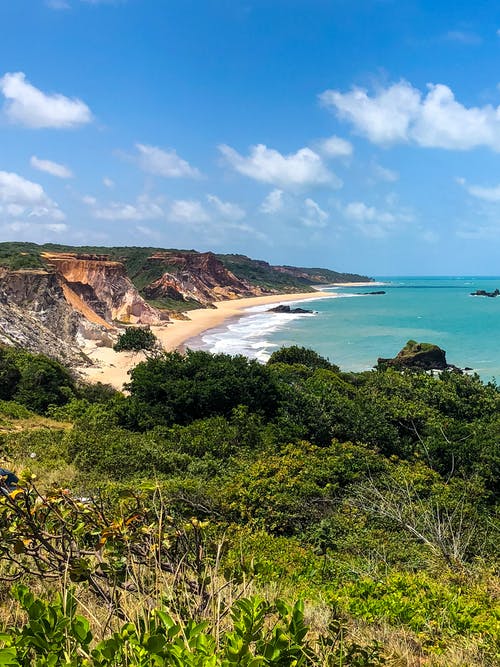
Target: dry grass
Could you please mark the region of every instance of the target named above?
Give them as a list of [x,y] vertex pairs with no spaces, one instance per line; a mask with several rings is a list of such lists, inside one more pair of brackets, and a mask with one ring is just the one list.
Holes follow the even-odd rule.
[[[208,620],[214,636],[218,638],[230,625],[228,609],[238,598],[254,595],[259,595],[271,600],[278,596],[290,602],[294,599],[293,590],[280,585],[271,584],[263,586],[250,582],[229,585],[214,568],[208,573],[211,577],[208,603],[201,606],[199,597],[195,596],[186,584],[160,571],[153,573],[156,579],[153,594],[144,597],[133,591],[123,591],[121,603],[129,619],[136,623],[143,619],[156,607],[168,607],[170,614],[180,620],[190,616]],[[479,640],[456,638],[438,654],[432,649],[426,650],[415,634],[403,628],[396,628],[383,623],[363,623],[351,618],[345,618],[345,641],[365,645],[377,642],[382,646],[387,665],[391,667],[495,667],[495,660],[484,653]],[[120,628],[123,622],[118,619],[81,584],[74,585],[63,578],[47,586],[44,582],[36,581],[29,582],[33,592],[43,598],[56,592],[64,593],[69,585],[73,586],[79,606],[79,612],[89,619],[95,639],[99,641]],[[326,633],[332,617],[331,608],[326,602],[319,601],[306,604],[306,620],[314,636]],[[0,582],[0,627],[22,625],[24,615],[8,594],[9,586]],[[144,577],[144,572],[137,570],[134,574],[138,579]]]

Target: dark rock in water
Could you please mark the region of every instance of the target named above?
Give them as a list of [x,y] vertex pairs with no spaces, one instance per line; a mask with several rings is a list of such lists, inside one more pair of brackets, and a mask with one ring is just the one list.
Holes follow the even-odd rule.
[[430,343],[417,343],[416,341],[410,340],[400,352],[392,359],[378,358],[377,368],[382,369],[390,367],[401,370],[405,369],[422,370],[453,370],[460,372],[462,371],[455,366],[447,363],[445,351],[438,346]]
[[305,309],[298,307],[296,308],[292,308],[288,305],[279,305],[270,309],[266,312],[284,313],[291,314],[311,314],[315,311]]
[[367,292],[361,293],[364,295],[383,295],[387,293],[384,291],[369,291],[371,292]]
[[488,292],[484,290],[478,290],[475,292],[471,293],[472,296],[483,296],[493,298],[499,296],[500,296],[500,291],[497,287],[493,292]]

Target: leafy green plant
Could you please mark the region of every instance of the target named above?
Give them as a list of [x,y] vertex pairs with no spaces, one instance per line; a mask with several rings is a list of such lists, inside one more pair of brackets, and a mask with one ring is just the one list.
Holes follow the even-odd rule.
[[153,351],[158,344],[158,341],[155,335],[149,328],[139,327],[129,327],[125,332],[121,334],[113,349],[118,352],[123,351],[132,351],[136,352],[143,351]]
[[224,354],[212,355],[206,352],[189,350],[184,356],[176,352],[165,353],[138,365],[131,371],[131,382],[127,385],[132,397],[124,407],[122,420],[126,425],[143,430],[143,424],[149,421],[157,424],[168,425],[175,423],[186,424],[198,419],[218,415],[229,416],[234,408],[240,405],[246,405],[251,412],[260,412],[269,417],[276,409],[277,397],[274,382],[268,369],[254,360],[249,360],[240,355],[234,357]]
[[27,615],[26,623],[0,634],[0,664],[15,667],[91,667],[120,667],[127,664],[136,667],[150,667],[164,665],[183,667],[285,667],[290,666],[375,667],[385,663],[379,647],[374,644],[367,648],[346,640],[340,622],[331,622],[329,633],[314,640],[305,621],[303,602],[299,600],[291,606],[279,599],[272,604],[258,597],[239,599],[231,608],[232,627],[220,633],[218,642],[208,623],[176,619],[165,609],[155,609],[136,623],[128,622],[108,637],[92,646],[93,639],[88,620],[76,613],[76,601],[70,589],[64,596],[58,595],[53,603],[35,597],[24,585],[13,588],[13,594]]
[[296,346],[290,346],[281,348],[272,353],[267,364],[282,363],[290,365],[298,364],[303,365],[312,370],[322,368],[334,371],[339,371],[338,366],[334,365],[327,359],[321,356],[313,350],[304,347]]
[[64,595],[58,594],[53,602],[36,598],[25,585],[18,585],[12,588],[12,595],[19,603],[27,615],[27,622],[21,627],[12,627],[8,633],[0,633],[0,644],[4,645],[0,650],[0,665],[50,667],[77,667],[85,664],[85,658],[89,656],[89,647],[92,637],[88,620],[76,613],[77,605],[76,600],[71,590],[66,590]]

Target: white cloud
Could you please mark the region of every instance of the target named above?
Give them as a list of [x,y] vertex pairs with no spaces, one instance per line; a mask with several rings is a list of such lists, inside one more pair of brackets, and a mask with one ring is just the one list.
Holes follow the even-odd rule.
[[428,84],[428,92],[424,95],[405,80],[386,88],[379,89],[372,97],[364,90],[356,87],[345,93],[329,89],[319,96],[324,105],[335,111],[338,116],[349,121],[358,132],[377,144],[388,144],[400,142],[412,142],[420,146],[458,150],[467,150],[481,146],[485,146],[500,152],[500,106],[467,107],[457,102],[451,89],[443,84]]
[[244,157],[228,145],[220,145],[219,150],[233,169],[242,174],[260,182],[269,183],[283,189],[299,189],[310,186],[327,185],[333,187],[340,187],[341,181],[328,169],[319,155],[310,148],[303,148],[292,154],[284,155],[276,150],[268,148],[262,144],[251,147],[249,157]]
[[313,199],[307,198],[304,202],[305,214],[300,218],[303,224],[308,227],[323,228],[327,225],[328,218],[329,216],[327,212],[322,209]]
[[260,207],[260,211],[267,214],[275,214],[283,210],[284,206],[284,202],[283,197],[284,193],[283,190],[278,189],[274,189],[266,196],[262,203]]
[[321,140],[318,145],[319,150],[327,157],[350,157],[353,152],[353,145],[348,141],[335,135],[331,136],[331,137]]
[[0,202],[7,203],[20,201],[27,204],[38,204],[46,199],[42,186],[36,183],[29,181],[14,173],[10,172],[0,171]]
[[177,200],[171,203],[167,218],[172,222],[183,223],[204,223],[209,222],[211,218],[199,201],[195,200]]
[[466,108],[456,101],[452,91],[445,85],[430,85],[428,94],[420,106],[419,115],[413,127],[413,135],[418,144],[423,146],[456,149],[469,149],[479,146],[490,146],[496,150],[500,150],[500,112],[490,105],[480,108],[476,107]]
[[98,219],[110,221],[141,221],[153,219],[159,219],[165,216],[160,200],[151,199],[148,195],[143,195],[138,197],[135,203],[113,202],[104,205],[98,203],[96,199],[88,196],[83,198],[84,203],[91,207],[93,216]]
[[[354,223],[356,227],[363,235],[374,238],[381,238],[386,236],[397,229],[399,223],[408,223],[413,221],[414,217],[412,213],[408,210],[395,208],[389,211],[381,210],[373,206],[370,206],[360,201],[348,203],[343,209],[343,213],[346,218]],[[391,202],[390,196],[387,203]],[[397,202],[392,202],[394,206]]]
[[193,178],[200,178],[201,174],[199,170],[193,167],[185,160],[180,157],[174,149],[164,150],[155,146],[137,143],[136,147],[139,153],[136,159],[139,166],[143,171],[168,178],[178,178],[182,177]]
[[64,179],[68,179],[73,177],[72,171],[65,165],[48,160],[40,159],[36,156],[32,156],[30,160],[30,165],[34,168],[60,178]]
[[235,221],[241,220],[245,217],[246,213],[244,209],[238,205],[230,202],[225,202],[216,196],[214,195],[207,195],[208,202],[214,207],[216,211],[222,218]]
[[104,177],[103,180],[103,185],[109,189],[113,189],[115,185],[114,181],[111,179],[107,177]]
[[7,218],[33,217],[46,218],[57,221],[65,220],[65,216],[56,203],[47,196],[42,186],[37,183],[27,180],[15,173],[10,172],[0,171],[0,216]]
[[0,80],[0,90],[6,99],[4,106],[4,112],[9,121],[33,128],[71,128],[91,122],[92,114],[88,106],[82,101],[76,98],[71,99],[60,94],[47,94],[35,87],[27,81],[24,72],[6,73]]
[[394,221],[394,216],[390,213],[385,213],[378,210],[372,206],[368,206],[362,202],[350,202],[345,208],[344,212],[347,217],[353,220],[363,222],[377,220],[384,222],[390,223]]
[[14,221],[0,224],[0,232],[5,237],[9,237],[14,234],[17,241],[20,236],[31,241],[35,240],[42,241],[52,238],[55,233],[56,236],[68,231],[68,226],[64,223],[37,223],[21,221]]
[[449,30],[444,36],[444,40],[447,41],[457,42],[466,45],[477,45],[482,43],[482,39],[479,35],[475,33],[470,31],[458,30]]
[[344,93],[334,90],[327,90],[320,95],[320,100],[327,108],[334,109],[339,117],[350,121],[360,133],[366,136],[375,143],[381,144],[407,140],[410,122],[418,112],[420,101],[420,92],[414,89],[409,83],[403,81],[386,89],[382,89],[373,97],[368,96],[366,90],[355,87],[348,93]]
[[380,181],[391,182],[396,182],[399,178],[399,174],[397,171],[386,168],[374,162],[373,167],[373,172],[376,179]]
[[487,187],[488,186],[469,185],[464,178],[456,179],[458,183],[464,187],[470,195],[487,202],[500,202],[500,183],[499,185]]

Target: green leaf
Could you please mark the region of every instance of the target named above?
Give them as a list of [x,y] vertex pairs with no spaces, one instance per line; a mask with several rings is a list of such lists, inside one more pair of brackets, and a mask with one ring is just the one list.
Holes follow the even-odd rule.
[[165,638],[161,635],[153,635],[146,641],[146,647],[149,652],[154,653],[160,653],[163,649],[166,643]]
[[17,648],[13,647],[6,648],[0,649],[0,665],[9,665],[16,666],[20,665],[17,659]]

